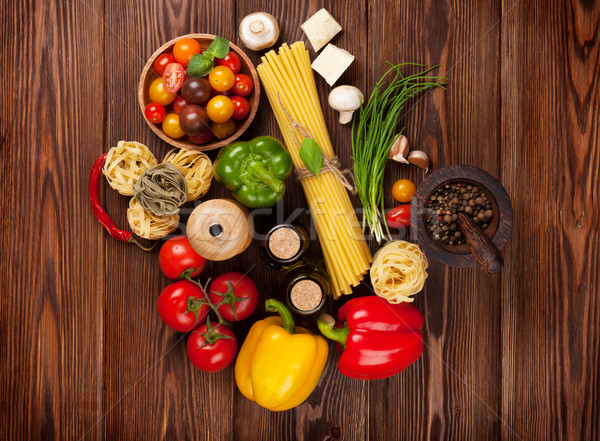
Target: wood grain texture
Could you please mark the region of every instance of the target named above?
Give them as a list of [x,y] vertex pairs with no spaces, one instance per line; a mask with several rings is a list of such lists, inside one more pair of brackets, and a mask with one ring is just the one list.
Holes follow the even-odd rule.
[[[324,1],[196,0],[124,1],[83,0],[72,2],[29,0],[8,3],[0,9],[3,43],[0,54],[5,95],[0,104],[0,169],[4,177],[0,208],[5,214],[0,221],[0,334],[4,347],[0,354],[0,434],[11,440],[315,440],[600,440],[600,220],[598,193],[600,186],[600,2],[591,0],[548,0],[543,7],[529,0]],[[353,84],[368,94],[385,69],[385,60],[440,64],[439,74],[448,76],[448,91],[433,90],[410,103],[400,122],[412,146],[430,153],[434,169],[453,164],[477,165],[499,179],[511,196],[514,212],[513,234],[503,251],[506,266],[499,275],[488,275],[477,269],[452,269],[431,260],[426,290],[415,298],[426,319],[426,351],[414,365],[391,379],[368,382],[348,379],[338,372],[334,345],[318,387],[303,405],[285,412],[268,412],[242,396],[235,385],[232,367],[215,374],[200,373],[187,361],[185,335],[168,330],[156,313],[156,300],[169,281],[158,272],[158,252],[147,253],[108,238],[90,212],[86,189],[89,170],[94,160],[122,139],[144,142],[161,160],[170,148],[146,126],[137,102],[138,77],[148,57],[163,43],[184,33],[203,32],[221,35],[243,47],[237,36],[237,24],[245,14],[262,10],[274,14],[281,24],[280,43],[306,39],[298,26],[321,7],[327,8],[345,29],[332,41],[357,57],[337,84]],[[254,245],[227,262],[210,262],[202,276],[213,277],[230,270],[247,271],[261,289],[261,298],[281,297],[280,274],[260,262],[258,247]],[[252,212],[260,235],[276,222],[298,222],[311,228],[302,189],[290,179],[286,197],[273,213]],[[332,140],[344,167],[351,166],[350,127],[338,125],[335,111],[323,106]],[[126,229],[127,200],[102,183],[99,196],[117,225]],[[266,99],[243,140],[262,134],[281,136]],[[422,169],[392,163],[385,174],[386,189],[400,177],[422,182]],[[253,320],[267,315],[260,308],[253,319],[234,326],[241,343]],[[203,200],[231,196],[216,182]],[[316,76],[323,104],[331,88]],[[321,260],[319,245],[311,243],[310,259]],[[180,233],[194,206],[184,208]],[[256,66],[264,52],[247,52]],[[368,281],[355,291],[360,295],[369,294]],[[386,192],[386,205],[396,206],[390,192]],[[299,323],[314,328],[314,323],[300,318]]]
[[502,417],[506,424],[502,431],[502,439],[575,440],[595,440],[600,438],[600,306],[599,301],[600,231],[598,190],[600,186],[599,112],[600,106],[600,44],[599,40],[600,3],[589,1],[548,1],[543,10],[534,7],[532,2],[524,0],[517,3],[504,0],[502,8],[505,17],[502,27],[502,97],[504,116],[502,126],[503,180],[510,194],[516,195],[512,244],[506,248],[502,285],[502,332],[503,340]]

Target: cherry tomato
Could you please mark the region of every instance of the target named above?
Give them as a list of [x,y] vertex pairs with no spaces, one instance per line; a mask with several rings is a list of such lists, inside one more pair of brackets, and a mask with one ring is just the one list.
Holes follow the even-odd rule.
[[211,130],[215,137],[222,139],[228,138],[230,136],[235,132],[236,126],[235,122],[231,119],[223,123],[217,123],[213,122],[211,125]]
[[239,120],[243,119],[249,114],[250,106],[248,102],[245,98],[240,96],[234,95],[231,99],[234,106],[234,111],[232,117],[235,120]]
[[162,129],[165,134],[170,137],[176,139],[183,137],[185,134],[181,128],[179,121],[179,115],[173,113],[169,113],[165,118],[162,123]]
[[389,227],[398,229],[402,228],[409,227],[411,223],[410,220],[411,215],[410,212],[410,204],[404,204],[398,206],[387,213],[386,217]]
[[226,91],[232,88],[234,84],[235,80],[235,76],[231,69],[225,66],[218,66],[213,68],[209,74],[209,82],[212,88],[217,91],[221,92]]
[[416,187],[410,180],[404,179],[400,179],[393,184],[392,191],[393,197],[400,202],[407,203],[411,201],[416,191]]
[[149,96],[151,101],[166,106],[170,104],[175,100],[176,94],[166,91],[163,84],[162,78],[156,78],[151,84],[149,88]]
[[165,53],[157,57],[154,63],[153,67],[154,71],[157,75],[162,76],[164,72],[167,65],[171,63],[176,62],[175,57],[169,53]]
[[252,92],[253,88],[253,84],[252,80],[248,75],[242,74],[236,74],[235,77],[235,81],[233,87],[233,92],[238,95],[243,96],[247,96]]
[[166,66],[163,76],[163,82],[165,90],[170,93],[176,93],[181,87],[184,81],[185,74],[185,70],[183,66],[179,63],[171,63]]
[[187,66],[192,56],[201,52],[201,47],[199,42],[191,38],[183,38],[175,43],[173,50],[173,54],[176,60],[184,66]]
[[181,93],[185,99],[188,103],[197,104],[203,104],[209,101],[211,94],[211,88],[209,82],[204,78],[199,78],[193,77],[186,80],[182,86]]
[[186,106],[188,104],[184,97],[180,94],[176,96],[176,97],[172,104],[173,106],[173,112],[179,115],[181,112],[182,108]]
[[216,63],[219,65],[228,67],[235,74],[239,72],[241,68],[241,62],[239,56],[235,52],[231,51],[222,59],[216,59]]
[[166,114],[165,108],[161,105],[153,102],[148,104],[145,108],[144,113],[147,119],[153,123],[157,124],[161,123],[164,119]]
[[259,297],[257,287],[250,277],[238,272],[231,272],[223,274],[215,279],[212,283],[209,290],[209,299],[215,305],[224,302],[217,308],[226,321],[237,321],[247,319],[256,309]]
[[194,251],[189,242],[186,236],[176,236],[166,241],[162,246],[159,253],[159,265],[161,270],[165,276],[171,279],[176,279],[180,277],[183,272],[187,270],[196,269],[190,276],[195,277],[199,275],[204,268],[206,263],[205,259]]
[[208,102],[206,111],[209,117],[213,122],[222,123],[228,120],[232,117],[234,111],[234,107],[232,102],[230,98],[223,96],[219,95],[214,97]]
[[192,136],[188,135],[188,137],[189,141],[195,144],[202,145],[207,143],[212,139],[213,135],[211,130],[208,126],[205,131],[204,130],[201,134],[194,136]]
[[231,364],[236,356],[238,347],[237,340],[234,333],[226,325],[208,322],[199,327],[190,334],[187,343],[187,351],[188,357],[193,365],[200,370],[207,372],[216,372],[225,368]]
[[194,104],[190,104],[182,109],[179,117],[181,129],[188,135],[196,136],[201,134],[205,130],[209,123],[209,118],[204,108]]
[[206,300],[206,296],[200,287],[190,281],[184,280],[179,280],[167,286],[160,294],[157,305],[159,315],[165,324],[171,328],[179,332],[187,332],[203,324],[209,312],[210,308]]

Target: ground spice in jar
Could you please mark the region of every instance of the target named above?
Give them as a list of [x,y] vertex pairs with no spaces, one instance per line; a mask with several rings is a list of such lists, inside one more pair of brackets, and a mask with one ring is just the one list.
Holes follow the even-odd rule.
[[462,182],[452,182],[436,189],[425,204],[427,228],[433,239],[447,245],[461,245],[466,243],[457,221],[459,212],[463,212],[472,217],[474,221],[484,229],[486,229],[494,215],[490,201],[485,192],[475,185]]
[[290,300],[297,309],[303,311],[309,311],[313,310],[319,306],[322,300],[323,294],[321,287],[317,282],[309,279],[303,279],[293,285],[290,295]]
[[288,260],[294,257],[299,251],[301,247],[301,240],[298,234],[293,229],[284,227],[275,230],[269,237],[269,244],[268,242],[269,249],[274,256],[282,260]]

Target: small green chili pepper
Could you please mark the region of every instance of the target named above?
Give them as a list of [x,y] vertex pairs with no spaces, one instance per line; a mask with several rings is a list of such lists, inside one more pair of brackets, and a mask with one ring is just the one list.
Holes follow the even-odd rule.
[[290,155],[282,144],[275,138],[268,136],[260,136],[246,142],[236,142],[223,147],[217,156],[214,166],[214,175],[216,180],[224,184],[238,201],[247,207],[254,208],[270,207],[276,204],[278,200],[282,198],[285,192],[285,180],[292,171],[292,161]]

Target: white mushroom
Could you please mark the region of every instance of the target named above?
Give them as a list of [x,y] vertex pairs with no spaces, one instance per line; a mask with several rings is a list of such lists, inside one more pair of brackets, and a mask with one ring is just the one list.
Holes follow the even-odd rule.
[[268,48],[274,45],[279,37],[279,26],[277,20],[271,14],[264,12],[257,12],[245,16],[241,21],[239,27],[239,36],[245,46],[250,49],[256,51]]
[[342,124],[346,124],[352,120],[352,116],[354,111],[359,109],[364,100],[364,95],[359,89],[353,86],[343,85],[335,88],[329,93],[328,101],[331,108],[340,112],[339,122]]

